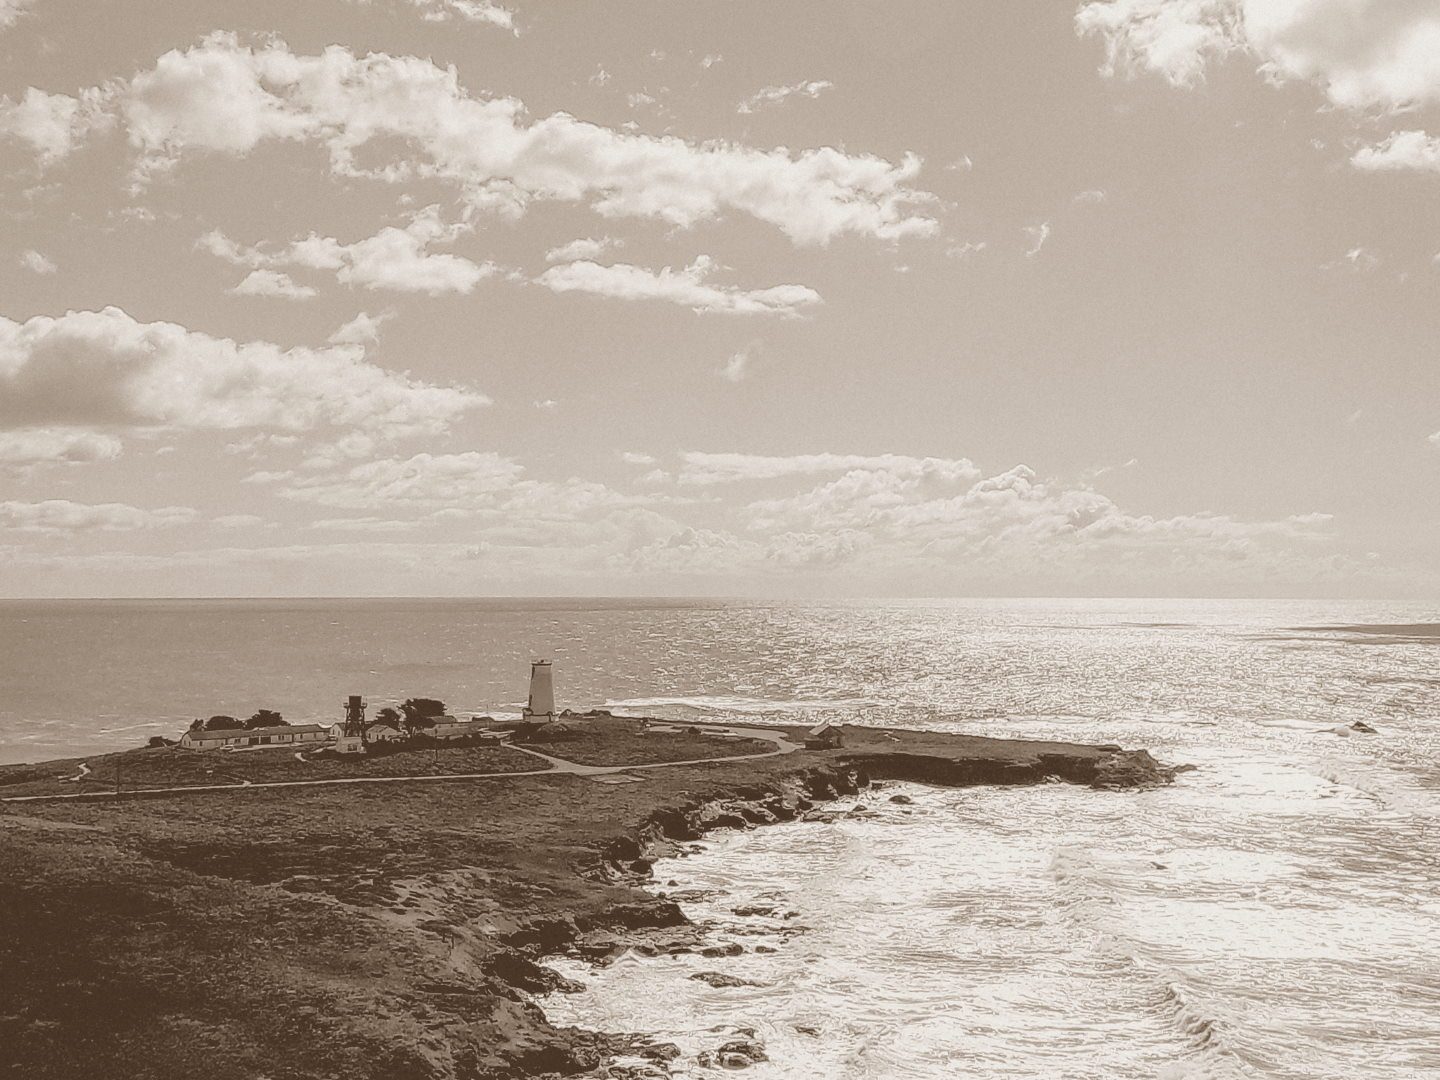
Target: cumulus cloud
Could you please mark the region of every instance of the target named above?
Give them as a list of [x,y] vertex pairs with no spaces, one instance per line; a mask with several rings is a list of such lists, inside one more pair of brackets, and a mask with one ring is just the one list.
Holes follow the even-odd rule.
[[738,105],[737,111],[741,114],[751,114],[763,108],[778,106],[797,96],[814,99],[826,90],[833,88],[833,82],[818,80],[816,81],[803,81],[792,84],[766,86]]
[[372,426],[397,432],[439,431],[464,413],[488,402],[473,390],[425,384],[365,362],[362,348],[351,346],[283,349],[267,342],[240,343],[164,322],[141,323],[116,307],[96,312],[69,312],[61,317],[35,316],[21,323],[0,316],[0,428],[66,427],[152,429],[233,429],[265,427],[296,431],[319,428]]
[[1346,108],[1395,110],[1415,105],[1440,103],[1440,10],[1425,3],[1379,3],[1368,0],[1100,0],[1082,5],[1075,18],[1080,33],[1099,35],[1105,40],[1107,73],[1157,72],[1179,86],[1200,81],[1209,60],[1243,49],[1260,61],[1262,72],[1274,81],[1303,80],[1319,83],[1333,104]]
[[228,291],[234,295],[275,297],[293,300],[304,300],[316,295],[316,291],[311,287],[298,284],[285,273],[268,269],[257,269],[252,271],[235,286]]
[[[585,201],[603,216],[655,218],[682,227],[737,211],[774,225],[798,244],[822,244],[847,233],[887,239],[933,234],[937,223],[919,209],[935,200],[912,186],[922,164],[915,154],[896,161],[824,147],[796,153],[617,131],[560,113],[532,121],[516,98],[476,98],[460,85],[457,71],[420,58],[374,53],[361,57],[338,45],[315,55],[296,55],[280,42],[245,48],[233,34],[214,34],[190,49],[167,52],[148,70],[75,98],[30,91],[19,104],[0,98],[0,130],[29,141],[46,162],[63,158],[95,125],[81,114],[120,124],[134,152],[141,178],[169,168],[187,156],[205,152],[243,155],[272,140],[304,141],[326,148],[333,173],[398,183],[426,177],[453,183],[473,206],[520,215],[533,200]],[[404,156],[371,169],[362,166],[359,152],[405,146]]]
[[354,318],[339,326],[327,339],[328,343],[361,345],[372,344],[378,341],[381,327],[394,316],[394,312],[384,312],[373,316],[362,310]]
[[[1099,0],[1082,5],[1075,18],[1078,32],[1100,36],[1106,44],[1106,74],[1158,73],[1176,86],[1191,86],[1202,80],[1209,61],[1241,51],[1258,62],[1261,73],[1272,82],[1307,81],[1319,86],[1333,105],[1352,110],[1391,112],[1440,104],[1440,9],[1432,3],[1386,3],[1375,0]],[[1421,131],[1395,134],[1380,147],[1358,152],[1355,164],[1370,168],[1433,168],[1432,141]]]
[[109,531],[130,531],[186,524],[194,520],[198,514],[194,509],[174,506],[148,510],[121,503],[86,504],[65,500],[48,500],[38,502],[0,501],[0,530],[57,534]]
[[38,275],[51,275],[57,272],[58,267],[53,261],[41,253],[33,249],[27,249],[19,256],[18,261],[21,266]]
[[1397,170],[1440,171],[1440,139],[1422,131],[1408,130],[1393,133],[1378,144],[1359,148],[1352,157],[1352,163],[1360,169],[1370,171],[1393,171]]
[[805,308],[821,302],[819,294],[809,287],[798,285],[781,285],[751,290],[715,285],[706,280],[716,264],[710,257],[701,255],[685,268],[675,270],[668,266],[656,271],[628,264],[601,265],[588,260],[553,266],[538,277],[536,282],[558,293],[581,292],[627,300],[662,300],[686,306],[699,313],[766,314],[797,316]]
[[0,95],[0,135],[28,144],[43,167],[65,158],[90,135],[111,126],[114,117],[108,111],[114,98],[107,88],[90,88],[77,97],[60,94],[50,94],[30,86],[18,101]]
[[59,428],[22,428],[14,430],[0,430],[0,466],[25,467],[50,463],[74,464],[95,462],[113,459],[121,453],[122,446],[119,439],[111,435],[81,429]]
[[[1248,521],[1206,512],[1160,518],[1127,512],[1084,482],[1044,481],[1023,464],[986,477],[968,461],[908,457],[830,454],[767,458],[743,454],[685,455],[691,481],[790,480],[792,490],[735,507],[735,527],[686,523],[611,561],[633,572],[685,577],[762,579],[779,574],[848,581],[1002,582],[1007,589],[1074,588],[1101,581],[1108,587],[1131,588],[1192,573],[1205,580],[1262,582],[1320,578],[1351,572],[1334,550],[1328,514],[1301,514],[1270,521]],[[818,485],[793,490],[793,481],[826,473]]]
[[276,267],[302,268],[332,272],[340,283],[368,289],[426,293],[433,296],[448,292],[470,293],[480,281],[496,273],[492,263],[479,264],[454,254],[429,252],[431,243],[452,241],[469,227],[443,223],[437,205],[418,211],[404,228],[389,226],[371,237],[346,244],[334,238],[313,234],[272,251],[259,247],[243,247],[216,229],[201,236],[197,246],[236,264],[256,268],[234,291],[256,295],[285,296],[296,299],[314,295],[314,289],[297,285]]
[[549,250],[545,257],[547,262],[572,262],[582,260],[593,260],[607,251],[623,245],[623,241],[608,237],[598,238],[579,238]]

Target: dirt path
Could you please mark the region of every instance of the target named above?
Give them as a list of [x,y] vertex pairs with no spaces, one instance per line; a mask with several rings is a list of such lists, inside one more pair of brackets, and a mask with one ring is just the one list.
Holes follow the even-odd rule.
[[349,777],[295,781],[243,782],[236,784],[184,786],[136,789],[128,791],[81,792],[0,798],[0,803],[48,802],[99,800],[158,794],[187,794],[223,791],[250,790],[385,783],[470,780],[565,775],[590,777],[623,774],[638,771],[767,758],[792,753],[803,748],[774,729],[705,724],[740,736],[774,743],[774,749],[759,753],[632,765],[606,766],[588,766],[519,746],[509,748],[536,757],[548,763],[552,767],[528,771],[431,775]]

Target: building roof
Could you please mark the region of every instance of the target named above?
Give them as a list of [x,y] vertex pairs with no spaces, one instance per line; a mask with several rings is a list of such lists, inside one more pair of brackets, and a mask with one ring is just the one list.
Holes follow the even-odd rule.
[[839,726],[828,720],[812,728],[807,733],[808,736],[813,737],[825,735],[831,732],[838,732]]
[[328,727],[316,724],[306,724],[304,725],[283,725],[260,728],[200,729],[189,731],[186,734],[199,739],[221,739],[301,733],[322,732],[329,731]]

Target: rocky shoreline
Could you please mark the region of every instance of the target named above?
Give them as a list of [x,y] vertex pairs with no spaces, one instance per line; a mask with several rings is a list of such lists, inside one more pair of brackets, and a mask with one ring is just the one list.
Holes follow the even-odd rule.
[[[1142,751],[849,728],[845,748],[744,762],[668,768],[613,788],[581,777],[536,777],[362,789],[307,789],[0,808],[0,957],[0,1057],[30,1078],[124,1075],[249,1080],[464,1080],[593,1074],[612,1059],[659,1062],[675,1055],[674,1047],[551,1025],[533,998],[566,986],[544,958],[564,954],[602,963],[630,949],[652,954],[717,948],[672,899],[651,894],[653,862],[717,829],[758,827],[828,812],[827,803],[886,779],[946,785],[1068,783],[1129,789],[1167,783],[1173,774]],[[741,1065],[747,1047],[720,1045],[717,1064]]]

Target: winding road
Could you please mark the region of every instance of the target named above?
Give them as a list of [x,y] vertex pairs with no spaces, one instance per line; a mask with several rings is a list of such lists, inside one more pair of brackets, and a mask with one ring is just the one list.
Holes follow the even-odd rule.
[[588,766],[517,745],[508,748],[544,760],[551,767],[527,771],[395,776],[363,776],[290,781],[242,782],[233,784],[180,786],[135,789],[127,791],[101,791],[4,797],[0,803],[23,803],[102,800],[161,794],[181,794],[365,784],[494,779],[566,775],[592,777],[615,776],[657,769],[769,758],[795,752],[803,747],[786,739],[783,732],[770,728],[698,723],[690,726],[708,727],[743,738],[750,738],[773,743],[774,749],[759,753],[615,766]]

